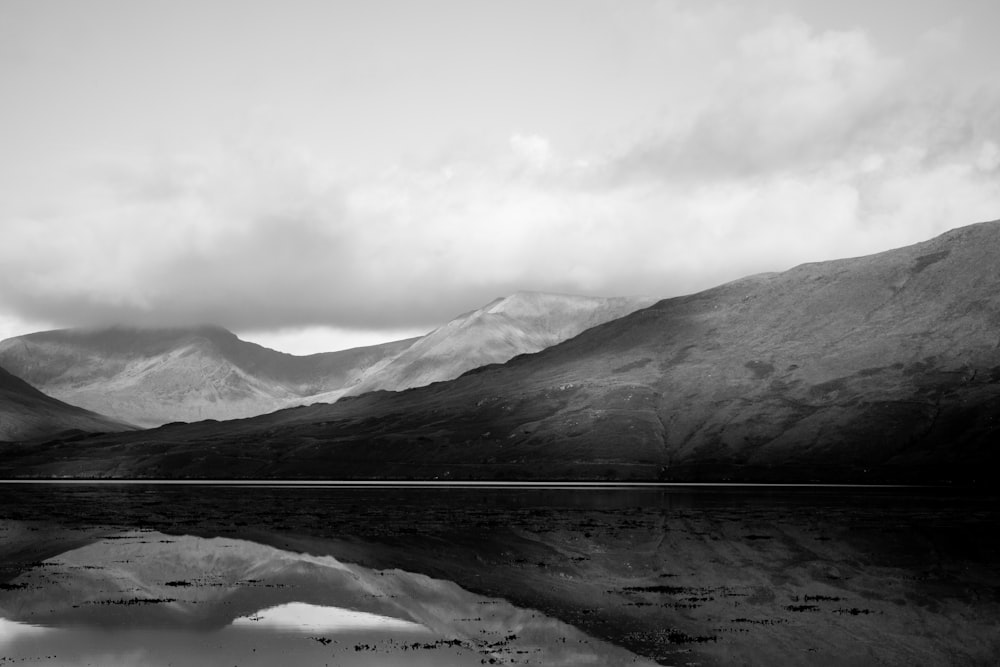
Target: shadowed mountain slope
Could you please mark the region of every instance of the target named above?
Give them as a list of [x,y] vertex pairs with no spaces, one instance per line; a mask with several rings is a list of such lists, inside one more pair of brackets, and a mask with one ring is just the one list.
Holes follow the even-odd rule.
[[68,430],[99,432],[131,430],[133,427],[47,396],[19,378],[0,368],[0,441],[16,441],[49,437]]
[[375,392],[329,405],[310,406],[231,423],[173,426],[134,436],[106,436],[75,444],[71,461],[58,446],[21,458],[2,457],[7,474],[53,474],[343,478],[362,477],[720,479],[866,481],[996,477],[1000,411],[1000,275],[994,264],[1000,253],[1000,222],[958,228],[930,241],[872,256],[803,265],[782,273],[753,276],[693,295],[670,299],[594,328],[539,353],[473,371],[453,381],[397,393]]

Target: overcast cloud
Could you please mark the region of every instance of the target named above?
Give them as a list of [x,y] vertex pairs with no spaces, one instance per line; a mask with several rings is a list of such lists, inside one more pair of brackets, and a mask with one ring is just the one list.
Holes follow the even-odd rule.
[[74,165],[20,180],[24,190],[0,198],[0,310],[8,320],[64,325],[217,323],[241,331],[321,326],[374,331],[428,328],[498,296],[524,289],[603,295],[687,293],[754,272],[785,269],[799,263],[862,254],[915,242],[957,226],[1000,217],[1000,90],[989,77],[969,75],[966,26],[958,21],[914,34],[906,49],[880,44],[865,27],[819,28],[793,13],[767,14],[681,3],[657,4],[655,17],[624,15],[627,51],[644,63],[634,90],[664,85],[667,93],[636,94],[632,120],[581,124],[570,138],[551,125],[491,124],[492,130],[448,138],[441,146],[363,165],[328,148],[273,132],[225,128],[194,147],[167,142],[152,150],[120,150],[71,156]]

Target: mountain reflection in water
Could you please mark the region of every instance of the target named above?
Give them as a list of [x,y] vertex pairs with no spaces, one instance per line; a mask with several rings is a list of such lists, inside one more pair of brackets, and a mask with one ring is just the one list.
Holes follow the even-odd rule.
[[920,489],[661,488],[636,490],[452,489],[59,485],[0,485],[0,665],[28,657],[35,664],[572,665],[690,664],[717,665],[996,664],[1000,651],[1000,514],[996,497]]
[[12,631],[0,647],[7,660],[44,660],[51,664],[213,665],[228,662],[267,665],[282,663],[317,664],[336,659],[336,664],[365,665],[415,664],[440,665],[520,664],[559,665],[647,663],[622,649],[591,638],[567,624],[498,600],[475,595],[452,583],[399,570],[376,570],[340,562],[332,557],[293,553],[244,540],[167,535],[156,531],[130,531],[48,558],[6,584],[0,612]]

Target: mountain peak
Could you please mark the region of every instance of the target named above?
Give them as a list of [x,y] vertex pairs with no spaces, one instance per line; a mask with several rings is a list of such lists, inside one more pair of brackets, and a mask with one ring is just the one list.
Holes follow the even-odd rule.
[[608,298],[580,296],[533,291],[518,291],[508,296],[498,298],[478,309],[461,315],[422,338],[378,372],[347,391],[352,395],[379,389],[397,390],[421,386],[455,378],[466,372],[484,365],[502,363],[518,355],[534,353],[575,336],[586,329],[623,316],[654,303],[656,299],[645,297],[632,298],[624,297]]

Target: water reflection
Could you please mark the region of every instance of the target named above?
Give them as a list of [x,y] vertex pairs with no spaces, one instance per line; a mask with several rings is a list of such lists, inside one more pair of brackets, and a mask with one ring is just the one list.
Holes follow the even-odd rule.
[[64,487],[12,488],[0,485],[0,614],[8,641],[0,656],[47,656],[59,645],[62,665],[73,655],[88,655],[91,664],[109,664],[111,652],[132,656],[124,664],[315,664],[653,664],[729,665],[995,664],[1000,652],[1000,512],[996,498],[916,490],[672,489],[592,492],[453,489],[312,489],[173,487]]
[[[163,629],[155,630],[121,630],[111,634],[78,628],[61,628],[49,631],[35,641],[29,642],[23,638],[0,642],[1,664],[17,663],[77,666],[123,667],[181,665],[212,667],[227,665],[270,667],[274,665],[400,666],[409,665],[428,666],[483,665],[480,656],[448,646],[435,650],[394,646],[395,637],[374,633],[321,643],[299,635],[255,631],[239,628],[227,628],[209,633],[199,633]],[[338,645],[343,641],[365,647],[359,651]]]
[[3,652],[7,660],[43,660],[51,664],[212,664],[236,660],[240,664],[313,664],[391,665],[396,664],[463,665],[499,664],[574,665],[651,664],[618,647],[591,638],[570,625],[509,603],[469,593],[456,584],[401,570],[377,570],[338,561],[332,557],[289,552],[244,540],[170,535],[154,531],[132,531],[103,537],[91,544],[46,559],[5,584],[0,613],[4,620]]
[[244,616],[233,620],[232,625],[238,627],[242,626],[273,629],[294,632],[335,632],[384,629],[400,633],[408,632],[421,633],[428,629],[424,626],[411,621],[338,607],[323,606],[297,602],[278,605],[261,610],[250,616]]

